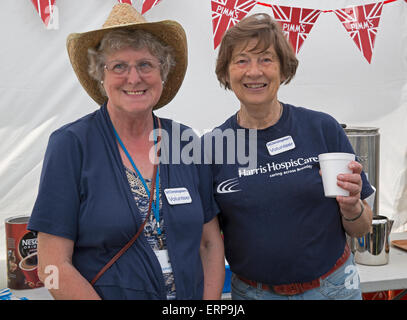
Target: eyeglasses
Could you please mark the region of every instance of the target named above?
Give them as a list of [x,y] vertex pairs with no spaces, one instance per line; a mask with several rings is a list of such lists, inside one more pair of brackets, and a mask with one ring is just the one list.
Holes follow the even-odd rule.
[[[270,57],[263,57],[258,59],[257,60],[257,67],[262,70],[267,68],[273,64],[277,59],[273,59]],[[239,58],[234,61],[232,63],[241,69],[246,69],[250,68],[253,62],[250,58]]]
[[[124,76],[129,74],[132,66],[125,62],[121,61],[115,61],[117,60],[106,63],[104,67],[107,71],[111,72],[116,75],[120,76]],[[151,74],[154,71],[158,70],[160,65],[160,63],[150,60],[143,60],[138,62],[134,65],[134,66],[140,76],[147,75]]]

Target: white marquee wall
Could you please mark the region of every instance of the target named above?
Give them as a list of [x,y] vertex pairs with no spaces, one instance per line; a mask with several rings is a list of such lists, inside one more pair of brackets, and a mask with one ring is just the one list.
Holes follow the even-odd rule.
[[[65,46],[66,37],[69,33],[87,31],[101,26],[117,0],[57,0],[58,16],[58,29],[47,30],[29,0],[1,1],[0,19],[2,26],[0,32],[0,138],[0,262],[0,288],[5,286],[5,250],[4,219],[21,214],[29,215],[36,197],[43,155],[50,133],[62,125],[93,111],[98,107],[79,85],[69,63]],[[296,78],[288,85],[280,89],[279,97],[282,101],[329,113],[342,123],[354,126],[372,126],[380,128],[381,140],[380,169],[380,214],[397,219],[399,227],[407,220],[407,4],[404,0],[384,5],[371,64],[367,62],[348,35],[334,13],[322,13],[298,55],[300,63]],[[231,92],[224,91],[217,83],[214,68],[217,51],[213,50],[213,39],[210,0],[162,0],[160,4],[149,11],[145,16],[150,21],[170,19],[179,21],[186,30],[189,48],[189,66],[184,83],[175,99],[158,112],[158,116],[169,117],[193,127],[201,133],[219,124],[238,109],[238,102]],[[266,0],[262,2],[288,6],[327,10],[378,2],[374,0],[289,0]],[[261,12],[271,13],[270,8],[256,5],[250,13]]]

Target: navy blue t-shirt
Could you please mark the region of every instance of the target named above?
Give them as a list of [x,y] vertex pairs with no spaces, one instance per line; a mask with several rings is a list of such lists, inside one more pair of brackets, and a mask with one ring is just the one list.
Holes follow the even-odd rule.
[[[98,110],[82,118],[55,131],[50,137],[43,164],[38,194],[28,226],[30,230],[51,234],[74,240],[72,263],[87,280],[91,281],[98,272],[136,233],[143,221],[131,190],[116,142],[111,122],[105,105]],[[211,189],[210,174],[204,166],[171,163],[172,158],[179,159],[183,146],[190,141],[181,140],[173,135],[181,136],[187,127],[166,119],[161,119],[162,129],[168,139],[162,139],[162,156],[166,156],[168,161],[159,164],[160,190],[176,188],[187,188],[193,202],[184,204],[170,205],[164,193],[160,194],[162,205],[162,216],[164,220],[168,252],[175,280],[177,299],[201,299],[203,292],[203,272],[199,251],[203,225],[212,219],[218,211]],[[161,267],[143,232],[137,240],[101,277],[93,287],[103,299],[166,299],[166,290]]]
[[[226,258],[233,272],[245,278],[272,285],[311,281],[329,271],[344,251],[346,237],[341,221],[341,217],[336,199],[325,197],[319,169],[318,155],[327,152],[342,152],[355,153],[339,123],[330,116],[324,113],[284,104],[282,117],[274,126],[261,130],[253,130],[257,135],[255,139],[249,135],[249,130],[241,127],[236,123],[236,114],[211,133],[204,136],[203,142],[207,151],[212,149],[212,154],[207,155],[207,162],[212,160],[212,169],[215,198],[221,210],[221,226],[224,233]],[[244,157],[239,139],[243,142],[248,160],[251,153],[257,156],[257,161],[249,167],[241,162]],[[373,190],[362,172],[363,185],[362,200],[370,195]],[[232,163],[230,145],[233,135],[236,146]],[[250,152],[249,139],[258,143]],[[223,139],[223,144],[218,143]],[[212,145],[207,143],[212,140]]]

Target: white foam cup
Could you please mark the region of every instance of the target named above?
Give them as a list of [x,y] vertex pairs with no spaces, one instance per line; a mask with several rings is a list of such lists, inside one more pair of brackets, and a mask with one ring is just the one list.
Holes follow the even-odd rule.
[[322,175],[322,179],[324,190],[325,197],[335,198],[337,196],[349,196],[349,191],[341,188],[337,185],[337,176],[340,174],[347,174],[352,172],[348,167],[349,163],[355,160],[355,155],[348,153],[326,153],[318,155]]

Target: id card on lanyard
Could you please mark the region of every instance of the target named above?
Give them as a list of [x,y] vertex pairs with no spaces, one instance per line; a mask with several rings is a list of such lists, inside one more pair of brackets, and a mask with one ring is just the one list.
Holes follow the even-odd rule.
[[170,273],[172,273],[172,268],[170,262],[169,256],[168,254],[168,250],[164,249],[166,250],[154,250],[154,252],[160,264],[163,274]]

